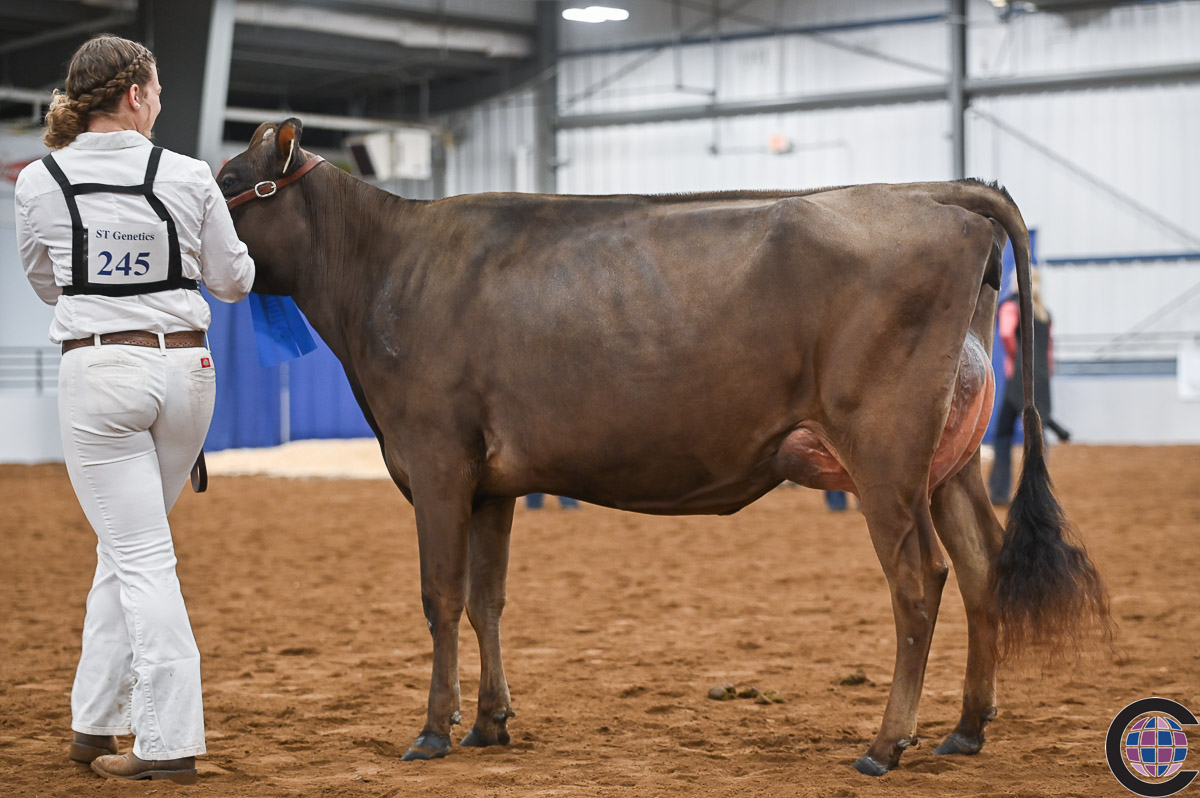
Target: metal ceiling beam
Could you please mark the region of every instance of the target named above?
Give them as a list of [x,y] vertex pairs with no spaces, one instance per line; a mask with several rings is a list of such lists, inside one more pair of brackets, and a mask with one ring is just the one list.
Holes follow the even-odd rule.
[[238,107],[227,107],[224,115],[225,121],[258,124],[268,121],[281,121],[291,115],[301,119],[305,127],[351,132],[374,131],[406,127],[429,127],[435,130],[441,129],[432,126],[390,119],[376,119],[279,110]]
[[133,14],[120,13],[92,19],[61,27],[57,27],[52,30],[8,42],[0,46],[0,55],[37,48],[49,43],[71,38],[83,34],[88,34],[125,26],[134,22],[136,18]]
[[[246,50],[232,54],[232,62],[236,65],[248,65],[282,67],[320,74],[325,77],[334,74],[346,75],[353,77],[375,74],[389,65],[378,61],[356,61],[319,57],[315,55],[295,52],[268,52],[256,50]],[[271,81],[258,81],[266,84]]]
[[386,61],[394,58],[406,49],[395,41],[356,37],[343,32],[263,27],[239,22],[235,28],[235,58],[258,52],[283,53],[315,59],[328,58],[364,61]]
[[[688,121],[759,114],[782,113],[946,100],[949,90],[949,83],[939,83],[878,90],[837,92],[773,100],[735,102],[618,112],[564,115],[559,117],[558,129],[575,129],[615,125]],[[964,80],[963,90],[968,98],[1033,93],[1047,91],[1063,91],[1200,81],[1200,61],[1160,66],[1028,77]]]
[[81,21],[93,17],[98,13],[103,13],[103,9],[94,9],[82,4],[65,0],[38,0],[34,3],[30,0],[0,0],[0,19],[4,19],[7,24],[32,22],[44,25],[59,25]]
[[945,82],[927,85],[877,90],[867,90],[802,96],[778,100],[733,102],[620,112],[563,115],[558,118],[558,129],[574,129],[613,125],[690,121],[758,114],[824,110],[851,107],[945,100],[948,91]]
[[430,113],[442,113],[456,111],[481,103],[507,92],[526,85],[537,79],[542,73],[536,60],[527,60],[514,64],[491,75],[464,80],[456,76],[448,80],[437,80],[433,82],[430,98]]
[[[531,38],[536,34],[536,27],[533,23],[482,14],[475,16],[465,13],[444,10],[444,3],[440,3],[437,10],[424,10],[394,3],[390,0],[372,2],[361,0],[288,0],[289,5],[311,7],[367,15],[384,14],[390,18],[398,18],[454,27],[477,28],[481,27],[515,33]],[[487,7],[480,3],[481,8]]]
[[406,47],[482,52],[495,57],[523,58],[532,55],[529,37],[480,26],[464,27],[429,23],[383,15],[353,14],[325,9],[298,7],[258,0],[240,0],[237,9],[237,22],[248,25],[315,31],[330,34],[339,34],[361,39],[389,41]]
[[[44,90],[48,92],[56,86],[61,87],[66,75],[67,65],[76,47],[97,31],[91,29],[75,31],[70,35],[61,28],[54,32],[67,37],[56,41],[44,41],[36,46],[0,54],[0,80],[22,89]],[[134,19],[126,24],[120,25],[104,25],[107,30],[115,34],[137,39],[141,35]]]
[[1200,61],[1193,62],[1065,74],[1014,78],[996,78],[967,80],[965,87],[969,96],[998,96],[1048,91],[1079,90],[1133,86],[1180,82],[1194,82],[1200,79]]
[[9,101],[33,105],[48,105],[52,98],[50,92],[31,89],[25,89],[13,87],[0,87],[0,101]]
[[[819,36],[853,30],[899,25],[940,23],[945,21],[945,13],[901,17],[870,19],[857,21],[816,25],[792,26],[777,27],[769,24],[750,30],[723,32],[717,37],[718,43],[723,43],[791,35]],[[563,51],[562,58],[575,58],[665,48],[682,45],[711,45],[713,36],[709,33],[701,33],[696,30],[689,29],[683,31],[677,38],[656,40],[609,46],[580,48]],[[709,27],[707,23],[699,27],[705,30]],[[734,18],[731,12],[727,17]]]

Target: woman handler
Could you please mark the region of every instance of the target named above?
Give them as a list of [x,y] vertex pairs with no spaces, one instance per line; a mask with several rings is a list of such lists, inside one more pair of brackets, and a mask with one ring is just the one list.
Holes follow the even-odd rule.
[[[205,337],[211,314],[198,289],[202,281],[216,298],[231,303],[247,296],[255,266],[237,237],[225,204],[207,164],[154,146],[149,139],[160,108],[160,87],[154,56],[139,43],[102,34],[80,46],[70,62],[64,93],[57,93],[46,117],[45,142],[54,152],[22,170],[16,185],[17,237],[24,268],[40,299],[56,307],[49,338],[63,347],[58,389],[60,425],[67,471],[82,508],[98,537],[96,574],[87,600],[81,655],[72,692],[72,759],[109,778],[196,781],[195,756],[205,752],[199,656],[175,570],[176,559],[167,517],[202,446],[214,409],[215,371]],[[136,734],[132,752],[118,756],[115,734]]]

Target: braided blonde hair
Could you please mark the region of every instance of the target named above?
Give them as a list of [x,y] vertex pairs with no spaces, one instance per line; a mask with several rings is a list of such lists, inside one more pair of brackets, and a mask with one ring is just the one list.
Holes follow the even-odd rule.
[[64,92],[56,89],[45,119],[46,131],[42,141],[52,149],[58,149],[71,143],[81,133],[87,131],[90,115],[111,113],[116,107],[122,95],[133,85],[145,86],[153,77],[154,55],[142,44],[109,34],[100,34],[80,46],[70,61]]

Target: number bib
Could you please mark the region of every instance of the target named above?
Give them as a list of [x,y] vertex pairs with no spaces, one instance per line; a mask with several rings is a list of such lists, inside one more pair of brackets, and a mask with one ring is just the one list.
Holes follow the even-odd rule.
[[167,279],[169,262],[169,242],[166,222],[150,223],[97,223],[88,228],[88,278],[90,283],[128,285],[161,281]]

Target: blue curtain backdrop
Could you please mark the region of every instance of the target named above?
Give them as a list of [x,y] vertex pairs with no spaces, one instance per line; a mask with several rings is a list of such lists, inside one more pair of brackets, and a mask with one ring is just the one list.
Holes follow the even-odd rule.
[[[998,323],[994,333],[993,348],[993,367],[996,379],[996,391],[994,405],[989,426],[983,441],[991,444],[994,436],[994,426],[998,417],[1007,382],[1003,369],[1003,346],[999,338]],[[1003,259],[1003,272],[999,297],[1001,301],[1016,291],[1015,270],[1015,256],[1010,242],[1006,247]],[[1037,250],[1037,231],[1030,229],[1031,260],[1034,265],[1038,265]],[[1024,441],[1019,418],[1013,440],[1018,444]]]
[[[213,312],[209,340],[218,374],[216,408],[205,446],[210,451],[232,448],[266,447],[282,444],[282,366],[263,367],[259,365],[249,307],[245,302],[229,305],[204,294]],[[313,330],[318,350],[287,363],[290,439],[369,437],[373,435],[354,399],[340,362]]]
[[318,346],[316,351],[288,362],[291,434],[292,439],[375,437],[350,389],[343,367],[329,348],[314,331],[313,336]]

